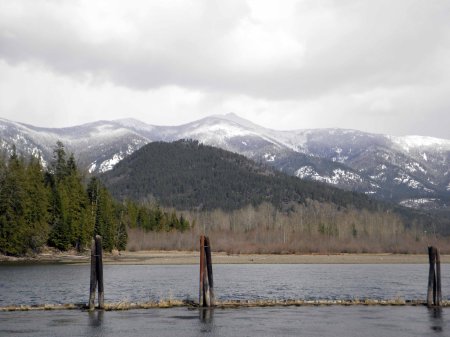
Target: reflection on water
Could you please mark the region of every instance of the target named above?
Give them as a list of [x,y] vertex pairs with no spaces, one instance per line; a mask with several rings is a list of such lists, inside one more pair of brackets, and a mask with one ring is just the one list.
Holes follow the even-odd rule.
[[212,322],[212,321],[214,317],[214,308],[201,308],[197,310],[199,310],[199,314],[200,320],[201,322],[208,323]]
[[438,332],[442,332],[444,324],[442,316],[442,308],[428,308],[429,312],[430,324],[431,330]]
[[0,336],[16,337],[23,336],[46,337],[50,336],[71,337],[81,336],[100,337],[130,337],[147,336],[170,337],[176,336],[191,337],[203,335],[213,337],[236,337],[240,336],[257,337],[279,336],[362,337],[385,336],[405,337],[442,336],[449,335],[448,310],[429,309],[425,307],[337,306],[318,307],[305,307],[217,309],[191,309],[183,308],[116,311],[102,311],[90,312],[74,310],[68,311],[58,311],[0,312]]
[[104,315],[104,310],[95,310],[97,311],[92,311],[88,312],[89,320],[89,326],[94,327],[101,327],[103,321]]
[[199,316],[201,325],[200,326],[200,332],[203,333],[210,333],[214,332],[214,308],[200,308],[199,311]]

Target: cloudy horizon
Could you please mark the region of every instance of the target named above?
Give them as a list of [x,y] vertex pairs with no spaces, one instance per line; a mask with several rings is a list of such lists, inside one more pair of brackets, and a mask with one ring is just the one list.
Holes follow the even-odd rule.
[[106,119],[134,118],[153,125],[180,125],[211,115],[234,113],[264,127],[280,130],[334,127],[401,136],[418,135],[450,139],[450,3],[445,1],[430,2],[415,0],[382,1],[356,0],[334,1],[291,0],[282,2],[257,0],[144,1],[12,1],[0,0],[0,117],[19,122],[46,127],[65,127]]

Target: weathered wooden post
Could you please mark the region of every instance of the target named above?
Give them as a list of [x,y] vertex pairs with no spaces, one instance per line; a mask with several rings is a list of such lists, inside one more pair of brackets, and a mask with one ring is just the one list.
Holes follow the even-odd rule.
[[209,294],[209,300],[210,304],[207,306],[215,306],[214,286],[212,264],[211,249],[209,237],[205,237],[205,247],[206,263],[208,276]]
[[432,246],[428,246],[429,262],[429,273],[427,295],[427,306],[429,307],[436,306],[440,306],[442,301],[441,288],[441,279],[440,260],[440,256],[439,252],[437,248]]
[[204,248],[205,242],[205,238],[202,234],[200,237],[200,270],[199,291],[199,306],[204,306],[204,288],[205,258],[205,252]]
[[436,293],[437,291],[436,300],[436,306],[441,306],[442,301],[441,284],[441,277],[440,258],[440,253],[438,249],[436,248],[435,247],[436,261]]
[[435,274],[435,258],[433,249],[432,245],[428,247],[429,261],[429,276],[428,280],[427,297],[427,306],[432,306],[433,300],[433,293]]
[[98,305],[99,309],[104,309],[104,286],[103,277],[102,246],[102,240],[101,236],[97,235],[96,235],[95,239],[96,247],[96,261],[97,273],[96,271],[98,286]]
[[200,237],[200,271],[199,294],[199,306],[204,307],[210,307],[215,305],[215,302],[213,288],[213,279],[212,266],[211,253],[209,241],[209,238],[202,235]]
[[98,285],[98,309],[104,309],[104,285],[103,278],[102,245],[102,240],[101,236],[97,235],[91,242],[91,264],[90,287],[89,306],[89,310],[92,311],[95,309],[95,294]]
[[89,306],[89,310],[92,311],[95,309],[95,295],[97,283],[96,266],[96,243],[94,239],[92,239],[91,244],[91,264],[90,283],[90,287]]

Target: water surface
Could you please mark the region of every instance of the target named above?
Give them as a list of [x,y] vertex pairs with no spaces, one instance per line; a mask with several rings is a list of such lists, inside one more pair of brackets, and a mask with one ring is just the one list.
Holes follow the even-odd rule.
[[[428,266],[424,264],[387,265],[377,264],[363,265],[359,264],[281,265],[254,265],[214,265],[214,276],[216,296],[219,300],[296,299],[393,299],[398,298],[408,300],[425,300],[428,277]],[[0,265],[0,306],[82,303],[88,302],[90,269],[90,265],[18,265],[10,266]],[[104,269],[105,302],[143,302],[163,299],[198,300],[198,266],[194,265],[105,265]],[[450,265],[443,264],[442,269],[442,289],[444,299],[449,299],[450,281]]]

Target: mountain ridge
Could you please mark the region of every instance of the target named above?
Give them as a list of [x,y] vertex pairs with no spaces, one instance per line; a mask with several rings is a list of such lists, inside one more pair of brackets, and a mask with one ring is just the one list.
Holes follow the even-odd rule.
[[57,140],[63,141],[69,152],[75,153],[80,166],[94,174],[110,170],[121,160],[148,143],[156,141],[174,141],[180,139],[191,139],[243,155],[255,161],[269,165],[283,172],[300,178],[324,182],[340,188],[361,192],[382,200],[392,201],[411,207],[430,209],[448,209],[450,202],[450,140],[432,137],[416,136],[393,136],[369,133],[348,129],[304,129],[289,131],[281,131],[265,128],[231,113],[224,115],[214,115],[179,126],[162,126],[152,125],[130,118],[107,121],[98,121],[68,128],[44,128],[11,121],[0,118],[0,147],[10,153],[14,144],[19,153],[40,156],[43,163],[48,163],[52,156],[52,150]]

